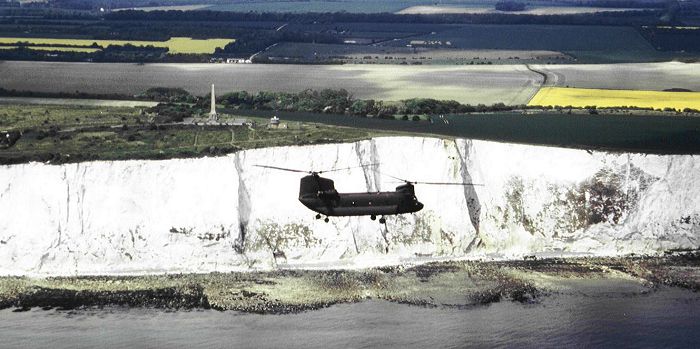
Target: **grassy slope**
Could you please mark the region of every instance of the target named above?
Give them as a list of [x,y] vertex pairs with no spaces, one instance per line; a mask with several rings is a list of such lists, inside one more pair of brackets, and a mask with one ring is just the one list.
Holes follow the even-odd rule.
[[378,136],[401,135],[432,135],[558,146],[600,150],[695,154],[700,152],[700,142],[697,137],[700,121],[697,117],[646,111],[600,111],[601,115],[590,115],[584,110],[575,111],[571,116],[567,111],[540,112],[525,116],[518,113],[492,113],[468,115],[447,115],[445,121],[433,115],[433,122],[427,122],[428,116],[422,115],[419,121],[388,120],[337,115],[276,112],[289,128],[283,129],[269,129],[265,126],[272,112],[241,110],[232,112],[259,123],[255,129],[243,126],[153,125],[150,116],[141,112],[141,108],[77,106],[5,105],[0,108],[0,131],[23,131],[22,137],[11,147],[0,147],[0,164],[22,163],[31,161],[72,162],[91,160],[152,159],[211,156],[230,153],[243,149],[339,142],[351,142]]
[[41,161],[68,162],[99,159],[108,160],[147,158],[193,157],[228,153],[241,149],[334,142],[354,141],[391,133],[298,122],[290,123],[288,129],[269,129],[264,126],[268,119],[262,118],[247,118],[257,121],[260,126],[255,128],[226,126],[210,127],[177,125],[154,127],[150,124],[148,115],[142,115],[137,108],[8,105],[0,108],[0,130],[21,130],[24,134],[15,145],[7,149],[0,148],[0,163],[15,163],[31,161]]

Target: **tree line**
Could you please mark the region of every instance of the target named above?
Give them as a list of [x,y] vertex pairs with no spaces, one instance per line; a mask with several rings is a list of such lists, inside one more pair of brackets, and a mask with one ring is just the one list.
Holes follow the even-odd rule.
[[[232,107],[244,109],[251,109],[285,111],[350,115],[364,117],[393,118],[398,115],[451,114],[496,111],[505,111],[525,107],[523,106],[510,106],[500,103],[489,106],[481,104],[474,106],[457,102],[453,100],[438,100],[430,98],[415,98],[389,102],[371,99],[356,99],[345,89],[324,89],[319,91],[315,90],[307,90],[297,93],[264,91],[256,93],[250,93],[246,91],[231,92],[217,97],[217,103],[221,103],[226,107]],[[210,98],[204,98],[198,102],[204,108],[209,102]]]
[[[278,92],[262,91],[255,93],[244,91],[236,91],[217,96],[216,102],[227,108],[242,109],[318,113],[364,117],[388,118],[392,119],[401,116],[456,114],[495,112],[530,109],[555,110],[561,112],[579,109],[587,110],[592,114],[597,114],[597,110],[613,110],[617,109],[645,111],[654,111],[654,108],[629,106],[609,107],[598,107],[594,105],[582,107],[566,106],[543,106],[507,105],[500,103],[489,105],[480,104],[476,105],[463,104],[453,100],[440,100],[429,98],[414,98],[397,101],[386,101],[371,99],[358,99],[345,89],[310,90],[298,92]],[[102,99],[123,100],[141,100],[162,102],[160,106],[150,109],[153,113],[173,115],[176,121],[188,116],[209,111],[211,96],[196,96],[181,88],[153,87],[138,95],[118,94],[99,94],[80,92],[40,92],[11,90],[0,88],[0,96],[25,97]],[[688,108],[682,109],[665,108],[659,111],[672,112],[699,113],[696,109]]]

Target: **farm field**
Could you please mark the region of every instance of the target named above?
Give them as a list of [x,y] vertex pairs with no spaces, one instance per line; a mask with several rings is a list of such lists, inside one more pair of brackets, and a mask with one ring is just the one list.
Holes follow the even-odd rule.
[[694,91],[700,91],[700,63],[665,62],[662,63],[599,64],[553,65],[531,65],[532,68],[547,75],[547,86],[565,87],[611,89],[626,90],[650,90],[683,89]]
[[668,60],[676,56],[672,53],[658,51],[632,27],[597,26],[547,25],[464,25],[456,28],[420,35],[405,39],[389,41],[381,45],[404,47],[414,41],[421,41],[430,42],[432,48],[475,49],[529,50],[541,50],[562,52],[578,58],[578,63],[600,63],[639,62],[663,60]]
[[[265,12],[291,12],[295,13],[310,12],[341,12],[366,13],[397,12],[408,7],[419,5],[426,5],[433,4],[433,1],[425,0],[371,0],[345,1],[309,0],[307,1],[255,1],[237,2],[230,4],[215,5],[206,9],[216,11],[229,11],[246,12],[250,11]],[[476,0],[447,0],[442,3],[457,4],[472,4],[477,7],[480,2]]]
[[370,2],[363,4],[361,8],[355,4],[347,2],[339,2],[317,1],[311,1],[305,2],[274,1],[264,2],[245,2],[228,4],[216,5],[207,8],[207,10],[220,11],[249,12],[249,11],[258,12],[288,12],[292,13],[315,12],[355,12],[370,13],[395,12],[400,10],[405,7],[400,4],[394,4],[386,1]]
[[[183,37],[173,37],[166,41],[97,40],[87,39],[73,39],[39,38],[5,37],[0,37],[0,44],[6,44],[29,43],[32,49],[42,49],[42,47],[33,45],[56,45],[50,49],[55,50],[58,46],[64,46],[60,49],[66,51],[86,52],[85,50],[98,50],[92,45],[96,43],[99,47],[104,48],[110,45],[118,45],[122,46],[128,44],[136,46],[142,46],[167,47],[172,54],[204,54],[213,53],[217,47],[222,47],[235,40],[231,39],[207,39],[201,40]],[[64,47],[66,46],[77,46],[75,47]]]
[[[534,7],[529,6],[526,10],[514,13],[525,15],[557,15],[578,14],[604,12],[637,11],[640,9],[614,8],[592,7],[578,7],[556,6],[538,6]],[[397,12],[399,14],[484,14],[503,13],[502,11],[498,11],[487,5],[479,7],[447,6],[413,6]]]
[[[180,87],[198,95],[207,95],[213,82],[220,92],[245,90],[250,92],[265,91],[279,91],[298,92],[306,89],[345,88],[357,98],[368,99],[395,100],[411,98],[453,99],[466,104],[491,104],[501,102],[507,104],[527,104],[539,89],[543,79],[541,75],[521,64],[513,65],[419,66],[411,65],[290,65],[268,64],[263,65],[205,64],[151,64],[34,62],[0,61],[0,88],[42,92],[87,92],[99,94],[139,94],[151,87]],[[576,65],[534,65],[530,67],[547,75],[547,86],[633,90],[687,89],[700,92],[700,63],[667,63]]]
[[563,106],[584,107],[588,106],[607,107],[617,107],[624,106],[659,109],[672,108],[677,110],[692,109],[700,110],[700,92],[672,92],[658,91],[624,90],[586,89],[577,88],[543,87],[530,102],[529,105],[536,106]]
[[541,82],[540,76],[531,72],[521,65],[485,66],[427,66],[423,67],[392,65],[342,65],[331,68],[335,72],[355,75],[378,86],[381,92],[373,97],[367,97],[385,100],[398,100],[410,98],[432,98],[444,100],[455,100],[467,104],[487,104],[503,103],[508,105],[525,104],[535,94]]
[[[495,13],[494,4],[498,1],[470,0],[443,0],[438,2],[427,0],[357,0],[353,1],[341,0],[308,0],[306,1],[244,1],[210,6],[205,10],[222,11],[230,11],[285,12],[297,13],[306,12],[334,12],[373,13],[386,12],[404,14],[432,14],[455,13]],[[556,3],[564,6],[552,6],[553,1],[533,1],[528,3],[534,9],[518,12],[523,14],[550,15],[602,12],[625,11],[634,9],[582,7],[565,6],[565,1]]]
[[206,9],[212,5],[173,5],[171,6],[163,6],[141,7],[137,7],[123,8],[113,9],[112,11],[135,10],[148,12],[151,11],[186,11],[201,10]]
[[484,50],[415,48],[390,46],[315,44],[307,43],[282,43],[262,53],[258,57],[268,59],[272,62],[286,63],[295,62],[337,62],[363,64],[495,64],[536,63],[541,64],[552,63],[571,62],[573,58],[558,52],[550,51],[518,50]]
[[635,51],[653,50],[653,48],[637,31],[630,27],[554,25],[498,25],[482,24],[480,25],[464,25],[437,33],[414,37],[410,39],[391,42],[391,46],[403,46],[412,40],[439,41],[445,42],[449,40],[454,48],[475,49],[507,49],[530,50],[573,51],[579,50],[598,51],[620,50]]
[[524,65],[478,66],[413,66],[391,65],[291,65],[268,64],[263,65],[207,64],[143,64],[32,62],[6,61],[0,63],[0,86],[7,89],[43,92],[72,92],[79,91],[97,93],[139,94],[151,87],[182,87],[194,94],[203,95],[208,93],[213,82],[219,92],[246,90],[250,92],[265,91],[281,91],[298,92],[307,89],[346,89],[358,98],[369,99],[394,100],[417,98],[451,99],[470,104],[526,104],[536,92],[543,78],[538,74],[527,70]]

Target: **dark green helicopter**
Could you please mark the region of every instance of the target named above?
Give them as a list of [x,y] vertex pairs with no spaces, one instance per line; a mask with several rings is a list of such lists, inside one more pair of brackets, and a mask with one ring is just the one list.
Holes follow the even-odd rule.
[[300,179],[299,201],[308,208],[318,213],[315,218],[319,219],[325,214],[324,222],[328,222],[330,216],[362,216],[369,215],[372,220],[376,220],[377,216],[381,216],[379,222],[383,224],[387,221],[383,216],[418,212],[425,206],[417,200],[414,189],[414,184],[443,185],[450,185],[471,186],[480,184],[464,183],[424,182],[410,181],[389,175],[384,175],[401,181],[405,184],[397,186],[395,191],[350,193],[340,193],[335,189],[333,180],[319,176],[322,173],[345,170],[355,168],[375,166],[378,164],[369,164],[360,166],[320,171],[309,171],[262,165],[254,165],[258,167],[301,173],[309,173]]

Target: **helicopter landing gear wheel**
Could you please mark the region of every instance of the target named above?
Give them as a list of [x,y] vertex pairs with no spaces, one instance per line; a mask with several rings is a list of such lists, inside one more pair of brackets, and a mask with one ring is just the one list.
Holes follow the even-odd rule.
[[370,218],[370,219],[374,221],[375,219],[376,221],[376,216],[375,215],[371,215]]
[[327,216],[324,220],[325,223],[328,223],[329,222],[329,218]]
[[385,224],[386,222],[386,221],[385,217],[381,217],[379,220],[380,225],[381,224]]
[[320,219],[321,217],[320,213],[319,215],[318,213],[315,217],[316,219]]

